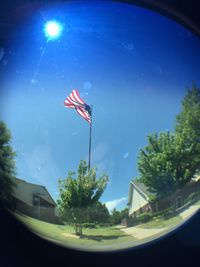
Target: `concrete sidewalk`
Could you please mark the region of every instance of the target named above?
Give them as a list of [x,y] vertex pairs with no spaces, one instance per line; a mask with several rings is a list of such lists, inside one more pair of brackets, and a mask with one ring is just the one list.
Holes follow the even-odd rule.
[[[116,228],[118,228],[127,234],[132,236],[140,240],[146,238],[150,237],[163,232],[163,231],[170,230],[170,227],[162,228],[144,229],[137,227],[129,227],[119,226]],[[184,221],[189,218],[199,209],[200,209],[200,205],[193,205],[184,211],[178,214],[182,217],[183,221]]]
[[125,233],[134,237],[140,240],[146,238],[153,236],[162,232],[168,229],[168,228],[151,229],[144,229],[137,227],[130,227],[128,228],[122,228],[121,230],[125,232]]
[[200,209],[200,203],[199,205],[195,205],[191,206],[187,209],[179,214],[182,218],[184,220],[188,219],[190,217],[199,209]]

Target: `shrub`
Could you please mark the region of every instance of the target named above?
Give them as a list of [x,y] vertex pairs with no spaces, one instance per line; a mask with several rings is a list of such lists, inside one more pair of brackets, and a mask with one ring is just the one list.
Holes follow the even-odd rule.
[[131,217],[127,218],[127,226],[130,227],[140,224],[148,222],[153,218],[153,215],[150,213],[146,213],[148,212],[140,214],[138,216],[133,218]]
[[101,227],[107,227],[111,226],[111,223],[99,223],[98,226]]
[[135,218],[135,222],[136,224],[145,223],[151,220],[153,216],[151,213],[143,213],[139,215]]
[[127,226],[130,227],[135,225],[135,218],[130,217],[128,218],[127,219]]
[[96,228],[96,224],[94,223],[83,223],[82,227],[83,225],[83,228],[90,228],[88,229]]
[[168,208],[160,211],[152,214],[154,220],[154,218],[164,218],[169,211],[172,211],[173,213],[174,208],[173,210],[173,206],[172,206]]
[[162,217],[165,212],[166,211],[158,211],[160,212],[156,212],[152,214],[153,219],[154,218],[158,218]]
[[153,216],[152,219],[154,220],[158,220],[162,218],[162,215],[155,215],[157,216]]
[[171,209],[169,210],[163,214],[163,218],[165,219],[169,219],[175,216],[175,212]]

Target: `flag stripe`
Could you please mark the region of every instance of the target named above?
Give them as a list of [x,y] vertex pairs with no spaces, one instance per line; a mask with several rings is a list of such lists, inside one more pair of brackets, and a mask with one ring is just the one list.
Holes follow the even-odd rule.
[[75,105],[70,103],[71,102],[67,101],[67,98],[64,103],[64,105],[70,108],[71,108],[75,109]]
[[64,104],[70,106],[74,106],[74,104],[72,104],[67,98],[64,102]]
[[79,97],[78,99],[74,93],[75,90],[73,90],[73,91],[67,98],[67,99],[71,104],[83,106],[85,103],[83,101],[79,101]]
[[80,97],[80,96],[77,90],[73,90],[72,92],[77,102],[78,102],[84,105],[85,103]]
[[85,118],[90,119],[90,117],[86,111],[82,108],[77,108],[77,111],[81,113],[79,114],[82,114]]
[[82,104],[81,104],[75,100],[71,97],[69,95],[68,100],[68,101],[72,104],[76,106],[82,106]]
[[82,111],[80,108],[77,108],[76,110],[79,115],[80,115],[86,120],[90,123],[91,123],[91,121],[90,117],[88,117],[87,113]]

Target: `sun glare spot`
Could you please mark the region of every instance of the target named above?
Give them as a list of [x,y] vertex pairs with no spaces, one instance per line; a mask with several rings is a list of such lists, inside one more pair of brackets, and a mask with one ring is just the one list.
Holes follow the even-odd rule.
[[45,35],[49,40],[53,40],[58,39],[61,35],[63,28],[62,24],[56,21],[49,21],[45,24],[44,29]]

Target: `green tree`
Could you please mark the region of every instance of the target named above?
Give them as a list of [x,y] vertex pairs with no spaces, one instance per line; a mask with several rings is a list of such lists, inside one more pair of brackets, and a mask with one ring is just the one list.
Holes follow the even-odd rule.
[[182,139],[182,147],[184,150],[188,150],[190,153],[190,171],[193,175],[200,167],[200,89],[193,85],[191,89],[189,89],[182,102],[182,108],[181,112],[177,115],[176,120],[175,134],[181,139]]
[[120,211],[115,210],[117,209],[113,209],[112,213],[110,217],[110,222],[115,225],[120,224],[121,224],[123,218],[124,220],[126,217],[126,220],[129,216],[128,212],[128,208],[126,208]]
[[154,194],[157,198],[161,198],[166,196],[170,194],[180,188],[190,180],[192,173],[190,169],[190,150],[185,150],[183,147],[183,139],[168,132],[164,132],[159,134],[153,134],[148,136],[148,145],[143,149],[141,149],[138,158],[138,167],[140,174],[138,180],[146,185],[149,191]]
[[14,181],[15,173],[15,165],[14,158],[16,154],[12,149],[11,144],[11,135],[4,122],[0,121],[0,200],[6,207],[11,208],[12,206],[12,198],[13,186],[15,185]]
[[67,215],[66,221],[70,220],[74,223],[75,227],[76,234],[82,234],[82,223],[87,222],[88,208],[95,205],[98,201],[104,191],[108,181],[108,175],[103,175],[97,179],[96,169],[92,167],[89,171],[87,165],[85,161],[81,161],[79,165],[77,174],[77,176],[75,172],[68,172],[67,178],[63,180],[59,180],[59,198],[57,202],[60,212],[62,216]]
[[193,85],[191,89],[189,89],[182,102],[182,110],[176,117],[175,133],[173,135],[169,132],[148,135],[148,145],[143,149],[141,149],[138,158],[138,167],[140,174],[138,179],[146,185],[150,192],[152,192],[156,198],[161,198],[166,196],[173,192],[177,189],[182,187],[199,171],[200,165],[200,89]]
[[116,225],[121,223],[121,215],[120,211],[119,211],[114,208],[112,212],[110,220],[111,224]]
[[120,214],[121,212],[121,219],[128,218],[129,216],[129,209],[127,208],[123,208],[125,209],[121,210]]
[[96,204],[90,207],[88,207],[88,217],[87,222],[94,223],[108,223],[110,217],[109,212],[105,204],[102,204],[99,200]]

